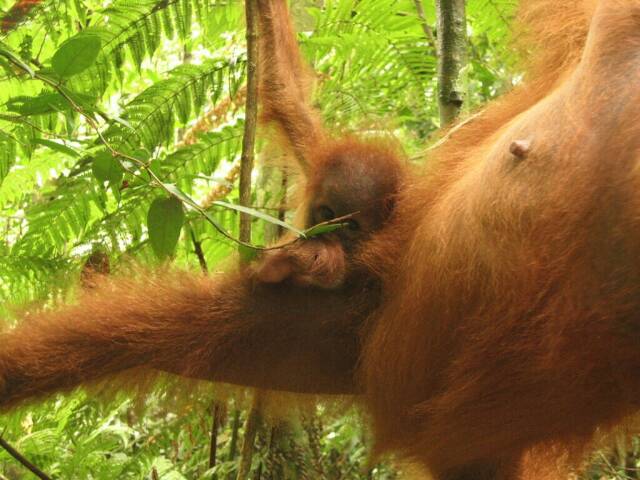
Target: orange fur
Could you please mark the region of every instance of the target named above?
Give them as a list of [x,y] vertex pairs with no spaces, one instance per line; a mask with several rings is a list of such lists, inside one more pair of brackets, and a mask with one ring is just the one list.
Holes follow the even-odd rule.
[[4,34],[12,30],[24,20],[35,7],[42,3],[42,0],[17,0],[12,6],[3,16],[0,21],[0,29]]
[[[428,468],[437,480],[559,480],[579,464],[597,432],[611,429],[640,408],[640,122],[640,0],[575,1],[529,0],[521,8],[529,42],[540,61],[533,61],[527,82],[454,133],[434,155],[424,173],[400,172],[399,181],[383,188],[395,201],[395,208],[373,229],[352,242],[339,238],[348,265],[356,265],[366,273],[329,290],[294,282],[274,284],[256,279],[253,268],[213,279],[162,275],[159,279],[119,280],[93,290],[75,306],[39,315],[0,337],[0,406],[7,407],[23,400],[134,367],[150,367],[201,378],[295,392],[362,394],[373,421],[378,451],[393,451]],[[270,95],[264,113],[279,126],[308,173],[307,209],[323,191],[312,182],[337,158],[361,160],[378,173],[397,163],[386,151],[351,140],[333,143],[318,125],[308,105],[307,83],[297,83],[301,66],[283,0],[260,0],[263,51],[273,46],[271,65],[263,65],[263,95]],[[361,193],[347,198],[347,209],[360,201]],[[343,183],[337,191],[337,198],[349,190]]]
[[346,222],[351,226],[306,243],[267,253],[255,269],[256,278],[267,283],[282,283],[288,281],[294,284],[337,289],[346,282],[352,283],[372,276],[373,272],[364,269],[353,253],[373,234],[381,229],[392,214],[396,196],[404,180],[407,166],[390,144],[380,140],[363,142],[353,137],[334,139],[324,130],[317,113],[310,103],[311,87],[311,75],[308,68],[302,61],[286,4],[284,0],[259,0],[259,28],[260,94],[263,122],[277,125],[286,146],[293,151],[299,164],[306,176],[304,194],[299,211],[302,225],[308,227],[339,217],[350,216]]
[[[339,394],[353,391],[352,371],[355,361],[356,327],[374,306],[370,302],[372,293],[368,287],[335,291],[288,286],[285,294],[280,287],[255,281],[244,272],[208,277],[166,272],[134,279],[117,278],[106,280],[82,296],[76,305],[27,317],[19,327],[0,335],[0,379],[5,386],[0,391],[0,406],[7,407],[21,400],[59,390],[64,390],[129,369],[144,366],[194,378],[305,393],[327,393]],[[325,338],[325,344],[317,344],[317,339]]]
[[287,248],[267,251],[262,258],[253,268],[258,281],[268,284],[282,283],[288,280],[299,286],[314,286],[331,289],[340,287],[344,282],[348,273],[344,250],[339,242],[331,241],[323,241],[315,239],[295,244]]
[[[587,442],[597,426],[609,426],[636,409],[640,383],[632,378],[640,365],[638,342],[640,290],[638,215],[633,209],[637,196],[638,129],[640,64],[635,53],[640,47],[640,1],[603,1],[593,18],[586,46],[575,37],[574,52],[555,52],[563,66],[544,79],[536,79],[496,105],[454,136],[438,153],[431,171],[401,194],[397,222],[377,245],[377,259],[389,258],[384,289],[387,299],[367,339],[362,362],[362,378],[373,410],[380,450],[395,449],[422,461],[444,478],[478,478],[454,474],[466,465],[485,464],[488,472],[505,462],[495,475],[512,478],[512,465],[529,446],[549,441]],[[532,139],[531,153],[525,161],[512,156],[508,150],[513,140]],[[555,15],[579,16],[567,2],[538,2]],[[586,25],[568,31],[582,36]],[[522,97],[542,99],[529,106]],[[563,61],[568,58],[581,58],[580,63]]]
[[286,2],[282,1],[259,0],[259,14],[260,33],[259,37],[260,55],[260,95],[262,103],[262,117],[264,122],[274,122],[279,128],[281,134],[292,150],[305,172],[311,171],[310,156],[326,138],[318,113],[312,108],[309,101],[312,88],[312,74],[303,62],[298,49]]

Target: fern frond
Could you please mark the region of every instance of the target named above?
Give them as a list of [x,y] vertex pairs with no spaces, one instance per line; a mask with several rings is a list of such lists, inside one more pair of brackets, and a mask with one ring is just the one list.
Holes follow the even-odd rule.
[[105,133],[105,137],[116,144],[134,150],[141,146],[152,153],[159,145],[166,145],[175,139],[175,128],[179,125],[184,125],[196,113],[200,111],[209,98],[214,103],[219,100],[225,89],[225,81],[229,78],[242,77],[244,66],[243,61],[213,60],[200,65],[186,65],[178,67],[169,73],[167,78],[156,83],[141,93],[126,105],[122,117],[126,123],[113,124]]
[[72,277],[69,273],[73,268],[73,262],[67,258],[61,256],[51,257],[44,255],[0,255],[0,304],[9,304],[18,305],[36,299],[43,299],[49,296],[56,288],[60,289],[69,284]]
[[185,146],[168,155],[160,161],[163,174],[177,180],[182,177],[192,177],[199,174],[204,175],[210,175],[214,173],[221,161],[225,160],[230,162],[238,158],[241,150],[241,142],[244,122],[238,121],[234,125],[226,126],[220,130],[199,135],[196,143]]
[[[412,1],[366,0],[356,3],[346,0],[333,0],[326,3],[326,10],[313,12],[318,20],[312,37],[303,40],[304,46],[317,58],[316,68],[324,73],[328,79],[320,85],[321,102],[330,119],[342,123],[336,116],[357,117],[370,114],[381,115],[397,114],[398,102],[404,97],[404,106],[416,107],[412,116],[426,118],[433,112],[428,103],[428,95],[436,69],[436,56],[421,28]],[[357,96],[352,98],[349,92]]]
[[17,144],[18,146],[17,138],[11,133],[6,131],[0,130],[0,185],[2,185],[3,180],[8,174],[10,169],[15,162],[15,160],[17,153]]
[[27,233],[20,238],[12,248],[12,255],[49,255],[53,257],[66,254],[80,237],[90,223],[97,210],[96,206],[100,203],[99,194],[95,181],[87,175],[82,175],[77,177],[60,179],[56,188],[43,190],[41,201],[32,203],[24,212],[28,227]]
[[[172,38],[177,30],[180,41],[189,39],[192,31],[191,25],[195,20],[192,7],[194,0],[142,0],[135,2],[120,0],[96,14],[97,22],[75,36],[91,35],[100,37],[102,44],[99,58],[94,66],[73,80],[72,86],[83,85],[86,90],[87,85],[92,85],[91,91],[103,93],[114,74],[122,81],[122,66],[128,54],[135,66],[139,69],[144,59],[151,57],[158,49],[163,39]],[[195,0],[197,4],[202,4],[200,10],[209,3],[203,0]]]

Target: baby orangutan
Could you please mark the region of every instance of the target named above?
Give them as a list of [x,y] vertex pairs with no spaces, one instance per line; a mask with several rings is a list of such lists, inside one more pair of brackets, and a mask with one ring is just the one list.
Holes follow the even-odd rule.
[[[295,285],[332,289],[371,275],[358,260],[359,247],[385,224],[392,214],[396,196],[403,180],[406,166],[391,147],[381,142],[363,142],[351,137],[333,140],[323,127],[317,112],[311,106],[310,97],[312,77],[301,59],[285,2],[280,1],[260,0],[258,4],[260,33],[260,98],[262,106],[262,121],[276,127],[281,143],[292,152],[304,173],[306,182],[301,209],[305,228],[343,218],[345,226],[317,238],[294,243],[283,248],[265,252],[252,268],[257,281],[268,283],[290,282]],[[285,238],[283,243],[287,244],[292,238]]]
[[307,228],[325,222],[335,221],[343,226],[332,232],[324,234],[319,237],[291,244],[281,249],[266,251],[254,268],[256,279],[266,283],[279,283],[287,280],[298,286],[313,286],[330,289],[339,287],[346,281],[354,281],[357,275],[367,275],[357,259],[358,249],[364,241],[382,228],[393,212],[393,207],[404,173],[404,165],[391,152],[379,147],[372,147],[347,141],[332,145],[332,150],[326,152],[326,158],[313,164],[316,171],[310,173],[305,194],[306,199],[303,209]]

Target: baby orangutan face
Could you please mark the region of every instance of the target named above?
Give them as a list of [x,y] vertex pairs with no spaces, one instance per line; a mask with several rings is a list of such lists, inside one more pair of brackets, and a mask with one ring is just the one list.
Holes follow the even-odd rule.
[[307,187],[308,208],[307,215],[307,227],[344,217],[345,228],[339,229],[327,236],[337,238],[348,256],[356,251],[366,239],[383,228],[393,212],[393,204],[398,193],[403,172],[403,165],[394,153],[381,146],[363,144],[347,141],[334,147],[325,158],[318,162],[318,169],[311,174]]
[[361,144],[352,141],[337,145],[315,164],[319,166],[316,173],[311,174],[306,188],[305,216],[307,228],[326,222],[344,223],[343,227],[315,238],[299,241],[275,250],[267,251],[253,267],[257,281],[268,283],[279,283],[288,281],[297,286],[310,286],[326,289],[336,289],[343,285],[349,274],[357,270],[357,253],[363,242],[385,226],[392,214],[394,198],[398,191],[402,175],[402,165],[395,155],[383,148]]

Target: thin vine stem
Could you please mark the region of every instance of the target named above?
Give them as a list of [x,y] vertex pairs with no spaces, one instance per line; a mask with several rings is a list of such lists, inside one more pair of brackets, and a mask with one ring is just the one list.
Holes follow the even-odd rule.
[[19,451],[0,436],[0,446],[5,450],[16,460],[22,465],[30,471],[37,477],[42,480],[51,480],[51,477],[44,473],[40,468],[35,465],[19,452]]
[[[304,231],[289,242],[270,247],[260,246],[252,244],[248,241],[233,236],[215,221],[211,217],[206,210],[185,194],[172,188],[172,185],[163,182],[150,168],[148,163],[124,152],[118,150],[106,139],[95,119],[77,103],[61,84],[47,76],[34,71],[25,64],[6,52],[1,52],[13,65],[31,77],[48,85],[61,95],[74,111],[84,118],[89,126],[97,135],[100,142],[114,158],[128,160],[147,173],[150,179],[149,184],[160,188],[173,197],[197,212],[221,234],[228,239],[247,248],[261,251],[279,249],[297,242],[307,237]],[[313,226],[307,231],[313,231],[326,225],[336,225],[341,219],[334,220]],[[121,164],[122,168],[131,175],[136,176],[135,172]]]

